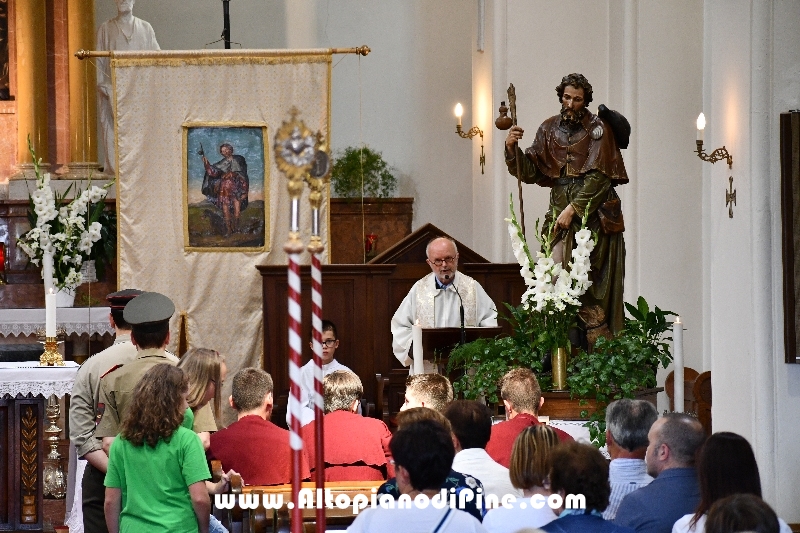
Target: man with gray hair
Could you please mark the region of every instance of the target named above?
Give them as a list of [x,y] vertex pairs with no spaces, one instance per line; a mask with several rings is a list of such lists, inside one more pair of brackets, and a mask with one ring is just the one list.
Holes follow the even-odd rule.
[[695,453],[705,441],[706,434],[698,419],[682,413],[668,413],[655,421],[648,432],[648,445],[645,457],[647,473],[655,478],[649,485],[636,490],[625,496],[618,509],[614,522],[619,525],[635,529],[637,533],[670,533],[675,522],[684,515],[694,513],[699,502],[700,492],[695,467]]
[[457,271],[459,254],[454,240],[448,237],[439,237],[430,241],[426,247],[427,263],[433,271],[415,283],[390,321],[393,340],[393,352],[403,366],[409,366],[410,374],[414,373],[410,352],[412,341],[412,326],[417,323],[424,328],[461,327],[461,307],[464,312],[464,325],[468,327],[493,327],[497,325],[497,313],[495,304],[476,280]]
[[655,407],[651,402],[624,398],[609,404],[606,411],[606,446],[611,459],[609,466],[609,479],[611,490],[608,506],[602,516],[607,520],[613,520],[623,498],[629,493],[650,483],[653,478],[647,474],[647,467],[644,459],[648,443],[648,431],[659,416]]

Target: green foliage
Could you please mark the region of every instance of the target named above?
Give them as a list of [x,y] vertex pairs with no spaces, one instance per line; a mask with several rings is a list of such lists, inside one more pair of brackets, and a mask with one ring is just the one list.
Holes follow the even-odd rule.
[[[515,367],[530,367],[538,376],[542,371],[542,361],[552,345],[543,343],[538,340],[537,325],[532,316],[538,314],[524,310],[522,306],[514,307],[506,303],[510,316],[499,316],[513,325],[513,336],[499,336],[493,339],[480,339],[455,348],[450,354],[448,364],[448,374],[454,370],[462,370],[465,374],[453,383],[455,393],[462,395],[467,399],[476,399],[482,396],[490,403],[499,403],[499,381],[506,372]],[[549,388],[549,378],[540,375],[540,381],[543,388]]]
[[[581,351],[569,364],[567,381],[572,397],[594,396],[599,409],[589,417],[588,425],[593,443],[601,448],[605,443],[605,408],[608,403],[623,398],[634,398],[636,389],[656,387],[656,371],[660,365],[666,368],[672,359],[667,341],[673,340],[667,333],[672,325],[665,318],[675,313],[655,307],[652,311],[643,297],[639,297],[636,308],[632,304],[625,303],[630,318],[626,316],[623,332],[613,339],[598,338],[591,353]],[[585,411],[581,415],[585,417],[589,414]]]
[[360,147],[348,147],[335,158],[331,175],[331,182],[335,194],[340,197],[351,198],[369,197],[388,198],[395,194],[397,186],[397,180],[393,173],[394,169],[385,162],[380,152],[375,151],[364,145]]

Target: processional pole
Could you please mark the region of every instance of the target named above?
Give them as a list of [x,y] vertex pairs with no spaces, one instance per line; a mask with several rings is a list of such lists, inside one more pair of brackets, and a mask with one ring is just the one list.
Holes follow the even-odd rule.
[[222,0],[223,4],[223,29],[222,38],[224,42],[224,49],[230,49],[231,39],[230,35],[231,31],[229,5],[230,0]]
[[[310,190],[309,200],[312,210],[312,225],[310,242],[307,249],[311,255],[312,311],[313,355],[314,385],[313,400],[315,419],[315,478],[318,498],[323,494],[325,482],[324,441],[324,401],[322,359],[322,291],[321,255],[325,248],[320,236],[320,208],[323,189],[328,180],[331,168],[327,145],[320,132],[317,136],[316,155],[314,164],[306,177]],[[324,505],[316,505],[316,533],[324,533],[326,522]]]
[[[290,393],[289,398],[290,445],[292,452],[292,490],[291,533],[302,533],[302,511],[298,505],[302,476],[300,471],[303,449],[301,433],[300,375],[302,342],[301,323],[301,283],[299,259],[304,247],[300,237],[299,210],[304,181],[320,159],[327,158],[327,154],[318,155],[321,134],[313,135],[303,123],[296,118],[300,111],[292,107],[290,121],[282,124],[275,137],[274,151],[278,168],[288,177],[288,190],[291,201],[290,208],[290,227],[289,238],[284,247],[288,260],[289,360]],[[324,508],[318,510],[317,528],[326,526]],[[318,227],[318,211],[317,207],[317,239],[319,246],[315,246],[315,241],[312,236],[310,247],[322,251]],[[315,382],[315,412],[317,409],[317,393],[321,388]],[[315,333],[315,343],[321,347],[318,339],[322,336]],[[316,438],[321,438],[321,431]]]

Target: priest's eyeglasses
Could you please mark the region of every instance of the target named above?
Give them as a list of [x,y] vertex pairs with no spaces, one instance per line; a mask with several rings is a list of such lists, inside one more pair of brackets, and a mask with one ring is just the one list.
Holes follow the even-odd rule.
[[456,258],[451,256],[443,259],[429,260],[431,263],[438,267],[442,267],[445,263],[449,264],[453,264],[456,259]]

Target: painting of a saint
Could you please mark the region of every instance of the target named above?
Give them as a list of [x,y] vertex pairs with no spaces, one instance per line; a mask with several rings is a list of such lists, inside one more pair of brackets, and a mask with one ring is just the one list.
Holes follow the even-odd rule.
[[[185,125],[186,191],[186,248],[217,251],[223,248],[245,251],[253,248],[264,249],[266,236],[265,183],[265,171],[268,167],[267,155],[264,149],[265,127],[248,125],[231,127]],[[212,155],[212,149],[220,155]]]

